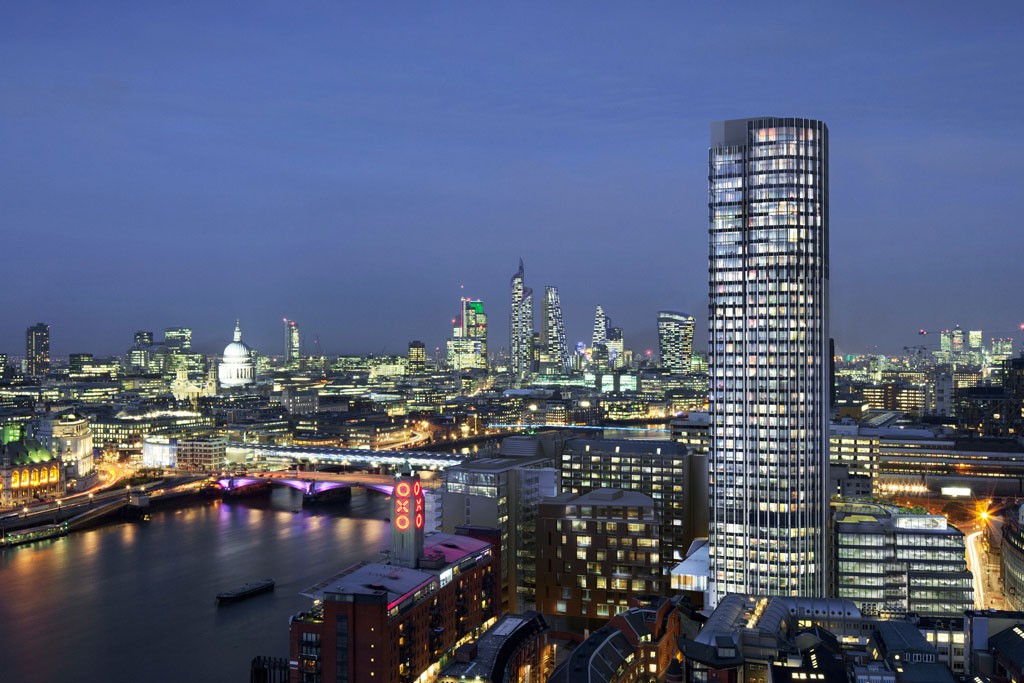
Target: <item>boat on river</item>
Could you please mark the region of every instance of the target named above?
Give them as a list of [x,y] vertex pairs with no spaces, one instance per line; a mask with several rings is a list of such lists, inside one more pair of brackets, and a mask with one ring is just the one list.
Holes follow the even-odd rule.
[[219,604],[231,603],[243,600],[256,595],[273,590],[276,582],[272,579],[264,579],[259,581],[250,582],[231,590],[219,593],[216,597]]

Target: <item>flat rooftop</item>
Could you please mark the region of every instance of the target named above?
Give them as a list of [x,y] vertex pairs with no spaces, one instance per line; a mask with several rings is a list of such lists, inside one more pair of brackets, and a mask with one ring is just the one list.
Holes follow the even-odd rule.
[[435,532],[426,537],[424,543],[424,556],[443,554],[445,565],[437,569],[409,568],[381,563],[360,563],[353,565],[305,590],[301,595],[313,599],[323,599],[326,594],[369,595],[385,596],[390,607],[429,584],[454,565],[488,547],[487,542],[465,536]]

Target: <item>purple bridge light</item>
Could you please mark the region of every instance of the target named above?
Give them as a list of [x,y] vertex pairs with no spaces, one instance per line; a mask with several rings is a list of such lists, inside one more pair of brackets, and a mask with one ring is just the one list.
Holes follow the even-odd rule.
[[379,484],[359,482],[346,482],[293,479],[241,477],[231,477],[217,480],[217,485],[223,490],[229,492],[264,483],[284,485],[300,491],[310,496],[341,488],[349,488],[355,486],[359,486],[392,496],[394,485],[388,484]]

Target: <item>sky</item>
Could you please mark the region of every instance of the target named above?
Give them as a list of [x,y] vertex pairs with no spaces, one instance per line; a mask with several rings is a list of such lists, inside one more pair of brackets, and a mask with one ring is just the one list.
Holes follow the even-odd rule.
[[830,3],[526,2],[520,3],[150,2],[97,0],[91,3],[11,2],[0,6],[0,304],[0,353],[23,355],[25,329],[39,320],[50,324],[53,352],[124,353],[136,330],[190,325],[198,348],[216,354],[230,339],[237,317],[248,343],[267,355],[284,352],[283,316],[299,322],[305,352],[342,353],[402,353],[413,338],[442,348],[461,296],[481,298],[490,316],[490,349],[508,349],[509,278],[523,257],[529,287],[558,286],[570,341],[590,339],[595,305],[601,305],[633,349],[656,348],[656,312],[665,308],[693,313],[703,334],[707,315],[707,155],[710,121],[764,115],[821,118],[830,128],[831,330],[839,353],[894,352],[922,342],[937,347],[937,331],[957,324],[995,336],[1021,336],[1024,238],[1021,217],[1024,160],[1024,7],[1021,3],[887,2]]

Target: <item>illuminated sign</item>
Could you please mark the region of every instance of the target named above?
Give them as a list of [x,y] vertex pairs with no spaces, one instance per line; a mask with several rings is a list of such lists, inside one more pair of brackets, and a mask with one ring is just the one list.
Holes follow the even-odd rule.
[[423,493],[420,482],[416,480],[401,480],[394,489],[394,526],[400,531],[405,531],[412,527],[418,530],[423,529],[425,518],[425,506]]
[[966,487],[941,487],[941,495],[952,497],[968,497],[972,495],[971,489]]

